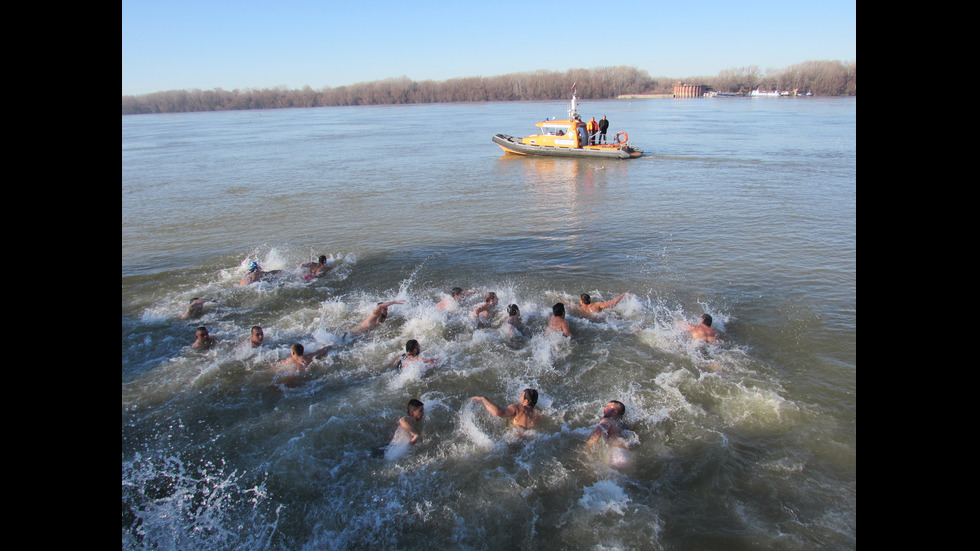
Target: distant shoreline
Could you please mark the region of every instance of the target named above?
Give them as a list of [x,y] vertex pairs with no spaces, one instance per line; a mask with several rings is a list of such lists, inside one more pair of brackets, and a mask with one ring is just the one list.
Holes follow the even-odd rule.
[[621,95],[617,96],[617,99],[632,99],[669,98],[673,97],[673,93],[666,93],[664,94],[629,94]]

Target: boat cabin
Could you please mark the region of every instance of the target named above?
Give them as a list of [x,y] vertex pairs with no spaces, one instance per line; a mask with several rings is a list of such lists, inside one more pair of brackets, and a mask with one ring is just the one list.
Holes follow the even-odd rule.
[[548,120],[536,123],[540,133],[526,136],[522,139],[522,143],[532,145],[546,146],[569,147],[577,148],[588,143],[588,135],[586,129],[586,124],[579,119],[572,120]]

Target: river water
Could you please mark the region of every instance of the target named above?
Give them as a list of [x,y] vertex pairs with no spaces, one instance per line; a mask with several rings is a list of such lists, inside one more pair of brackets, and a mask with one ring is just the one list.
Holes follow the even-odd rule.
[[[626,161],[507,156],[489,140],[494,133],[528,134],[539,119],[565,116],[565,102],[375,106],[122,116],[122,548],[172,549],[853,549],[856,545],[856,98],[712,98],[579,102],[583,117],[609,117],[611,135],[623,130],[646,155]],[[604,442],[587,450],[584,445],[610,399],[626,404],[627,463],[609,463]],[[501,407],[517,402],[524,388],[538,389],[539,425],[522,435],[469,398],[483,395]],[[389,443],[411,397],[426,403],[421,442],[407,451]],[[274,369],[297,341],[311,351],[334,344],[331,352],[291,378]],[[385,322],[359,339],[344,338],[380,301],[397,301]],[[709,313],[723,341],[712,344],[692,340],[680,324],[693,322]],[[631,293],[593,320],[574,308],[581,293],[608,300]],[[408,339],[417,339],[434,368],[395,367]],[[571,339],[544,332],[554,303],[568,304]],[[334,269],[322,279],[304,280],[299,265],[325,254]],[[478,323],[469,315],[489,290],[501,299],[489,323]],[[501,330],[505,306],[519,304],[525,330],[516,336]],[[251,261],[281,273],[266,281],[239,287]],[[434,307],[455,286],[481,290],[445,311]],[[196,327],[207,326],[217,344],[207,352],[190,349]],[[210,298],[200,319],[180,318],[194,297]],[[252,325],[264,327],[265,343],[256,349],[246,343]]]

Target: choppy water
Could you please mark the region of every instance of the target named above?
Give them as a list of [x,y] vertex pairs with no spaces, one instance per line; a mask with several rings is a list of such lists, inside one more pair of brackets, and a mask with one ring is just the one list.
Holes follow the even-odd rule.
[[[647,155],[631,161],[520,158],[504,155],[489,139],[494,133],[525,134],[543,117],[565,115],[563,102],[388,106],[136,116],[122,117],[122,547],[173,549],[850,549],[856,547],[856,99],[717,98],[713,99],[581,102],[583,116],[609,116],[611,134],[624,129]],[[628,466],[609,467],[604,446],[582,449],[607,400],[624,401],[631,445]],[[505,407],[526,388],[538,388],[542,423],[526,441],[468,399],[480,394]],[[575,304],[583,291],[605,301],[627,291],[632,294],[596,321],[569,315],[573,339],[543,334],[553,303]],[[490,327],[468,317],[479,296],[446,313],[434,307],[453,286],[497,292],[501,303]],[[410,397],[426,403],[422,443],[402,455],[386,448]],[[271,369],[296,341],[310,350],[334,343],[337,349],[288,382]],[[403,300],[379,328],[351,344],[339,338],[368,315],[376,301]],[[697,346],[677,324],[711,313],[725,343]],[[429,371],[393,368],[411,338],[439,363]],[[528,334],[511,338],[499,330],[505,305],[519,304]],[[336,268],[322,280],[303,281],[297,266],[324,253]],[[270,282],[237,286],[252,260],[284,274]],[[214,350],[200,352],[187,348],[200,324],[218,339]],[[192,297],[213,297],[200,320],[179,319]],[[251,325],[264,327],[267,341],[256,351],[245,344]]]

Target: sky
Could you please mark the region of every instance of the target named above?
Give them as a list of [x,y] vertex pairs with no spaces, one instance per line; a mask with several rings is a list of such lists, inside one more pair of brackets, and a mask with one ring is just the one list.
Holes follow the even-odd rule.
[[522,0],[391,1],[387,0],[281,0],[277,2],[244,0],[122,0],[122,95],[139,95],[168,90],[258,89],[279,87],[320,89],[406,76],[413,81],[441,81],[462,77],[486,77],[541,70],[558,72],[624,65],[646,71],[652,77],[682,78],[717,75],[720,71],[750,66],[778,70],[809,60],[856,61],[856,0],[779,1],[651,0]]

